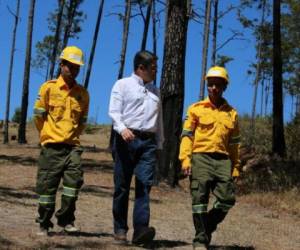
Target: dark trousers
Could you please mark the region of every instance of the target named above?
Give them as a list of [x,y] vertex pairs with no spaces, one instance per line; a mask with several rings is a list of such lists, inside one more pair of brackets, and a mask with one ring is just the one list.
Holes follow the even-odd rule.
[[[194,240],[194,245],[201,244],[209,244],[211,239],[211,235],[216,229],[218,224],[223,221],[229,210],[235,203],[235,190],[233,180],[231,174],[231,160],[225,155],[214,153],[195,153],[192,157],[192,166],[191,187],[193,218],[196,233]],[[216,200],[211,210],[207,212],[207,209],[209,201],[210,192],[212,192],[216,198]]]
[[63,191],[61,199],[61,208],[56,212],[57,222],[59,226],[64,226],[75,221],[74,213],[76,208],[75,203],[76,202],[79,190],[83,183],[83,172],[81,166],[81,161],[82,147],[74,146],[63,144],[49,144],[42,147],[38,161],[38,167],[36,189],[37,193],[39,196],[39,206],[38,210],[39,216],[36,221],[43,227],[46,228],[53,227],[53,223],[51,221],[55,208],[56,193],[60,183],[60,180],[63,179]]
[[133,226],[135,230],[149,225],[150,215],[149,196],[152,184],[153,184],[153,179],[156,161],[156,151],[157,147],[155,137],[153,136],[146,138],[137,137],[131,142],[125,142],[120,135],[116,133],[114,145],[113,149],[115,157],[114,176],[114,183],[115,187],[114,191],[113,202],[114,233],[129,231],[127,222],[128,214],[128,206],[130,187],[132,176],[135,175],[135,199],[133,213]]

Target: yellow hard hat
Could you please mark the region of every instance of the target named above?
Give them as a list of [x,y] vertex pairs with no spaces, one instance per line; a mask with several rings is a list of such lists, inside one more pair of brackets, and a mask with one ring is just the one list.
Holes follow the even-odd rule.
[[214,66],[210,68],[207,73],[205,77],[206,81],[209,77],[216,77],[223,78],[228,84],[229,80],[229,77],[227,72],[225,68],[223,67],[218,66]]
[[63,60],[69,61],[70,62],[74,64],[80,65],[84,65],[83,57],[83,53],[82,50],[75,46],[67,46],[62,52],[59,58]]

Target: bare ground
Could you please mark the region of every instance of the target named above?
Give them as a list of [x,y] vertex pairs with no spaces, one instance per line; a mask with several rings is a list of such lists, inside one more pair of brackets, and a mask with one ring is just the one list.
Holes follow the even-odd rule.
[[[82,189],[77,205],[76,218],[76,225],[81,228],[81,232],[77,235],[70,236],[60,233],[60,229],[56,225],[49,237],[36,237],[38,226],[34,221],[37,214],[37,205],[35,192],[36,162],[39,150],[36,132],[29,126],[27,137],[29,143],[22,146],[13,141],[8,145],[0,145],[0,249],[146,249],[192,249],[192,241],[194,233],[191,214],[191,201],[188,189],[188,179],[180,181],[180,187],[174,190],[162,185],[153,188],[151,195],[151,225],[155,226],[157,234],[153,244],[145,247],[136,247],[129,244],[125,246],[116,245],[113,240],[112,219],[111,209],[113,188],[112,171],[112,162],[109,154],[106,149],[108,140],[107,132],[100,130],[95,134],[82,136],[82,143],[86,150],[83,156],[83,162],[85,173],[85,183]],[[245,196],[240,196],[235,206],[213,236],[210,249],[224,249],[231,250],[235,249],[280,250],[292,250],[300,249],[300,220],[299,216],[286,213],[280,213],[250,202]],[[132,232],[131,220],[132,204],[132,199],[130,205],[129,221],[130,229],[128,237],[131,238]],[[58,194],[57,199],[57,208],[60,202]],[[12,133],[16,133],[13,127]]]

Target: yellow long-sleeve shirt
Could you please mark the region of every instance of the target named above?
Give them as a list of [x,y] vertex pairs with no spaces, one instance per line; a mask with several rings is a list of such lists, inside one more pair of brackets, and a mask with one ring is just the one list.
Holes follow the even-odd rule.
[[70,89],[68,87],[61,76],[56,80],[46,81],[40,88],[37,100],[36,100],[34,108],[34,119],[36,126],[40,133],[40,141],[42,145],[49,143],[64,143],[72,145],[80,145],[79,137],[84,128],[87,119],[89,104],[89,96],[87,91],[80,85],[76,84]]
[[220,153],[228,155],[231,160],[233,169],[233,176],[239,176],[240,163],[239,156],[240,135],[238,121],[238,115],[235,109],[232,108],[224,98],[224,103],[221,107],[217,108],[210,102],[209,98],[206,98],[205,100],[192,104],[188,109],[186,118],[183,127],[179,158],[182,164],[182,168],[186,169],[191,166],[191,161],[192,153]]

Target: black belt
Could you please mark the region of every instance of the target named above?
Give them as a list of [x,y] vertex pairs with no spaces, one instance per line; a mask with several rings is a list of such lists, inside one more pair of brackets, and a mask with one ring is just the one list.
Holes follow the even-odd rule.
[[203,153],[205,154],[216,160],[225,160],[229,158],[228,155],[227,155],[223,153],[213,152],[211,153]]
[[153,132],[142,131],[133,129],[130,129],[136,137],[140,138],[141,139],[146,139],[155,138],[155,133]]

